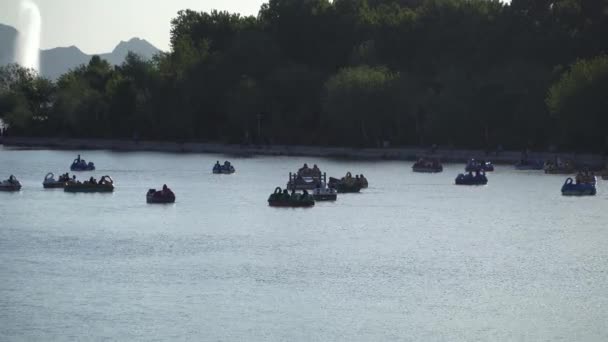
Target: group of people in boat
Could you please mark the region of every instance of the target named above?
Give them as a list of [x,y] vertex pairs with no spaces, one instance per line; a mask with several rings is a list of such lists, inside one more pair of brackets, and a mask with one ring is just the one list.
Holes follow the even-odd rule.
[[586,170],[587,171],[579,171],[576,176],[575,179],[575,183],[578,184],[591,184],[595,185],[596,181],[596,178],[594,172],[590,172]]
[[466,174],[459,174],[454,182],[458,185],[487,185],[488,180],[483,170],[478,170],[474,171],[470,171]]
[[294,199],[304,197],[308,197],[309,195],[308,191],[303,189],[302,194],[296,193],[295,190],[291,190],[289,193],[287,189],[284,189],[283,192],[283,197],[286,198]]
[[343,179],[341,180],[347,183],[354,183],[359,185],[363,188],[367,187],[368,183],[368,182],[364,175],[362,174],[353,176],[349,171]]
[[298,176],[305,177],[321,178],[322,173],[321,171],[316,164],[314,164],[312,168],[309,168],[307,164],[305,163],[302,168],[301,167],[298,171]]
[[490,172],[494,171],[494,165],[490,162],[483,160],[470,159],[467,164],[465,168],[465,171],[481,171]]
[[153,189],[149,190],[154,193],[151,194],[156,197],[175,197],[175,195],[171,189],[165,184],[161,187],[163,188],[159,191]]
[[63,182],[76,181],[76,177],[74,174],[71,178],[68,172],[63,174],[59,175],[58,180],[58,182]]
[[363,174],[354,176],[349,171],[344,178],[338,179],[331,177],[330,178],[328,185],[331,188],[337,189],[341,193],[358,193],[360,190],[368,187],[368,182]]
[[559,157],[555,157],[555,159],[553,160],[549,160],[545,162],[544,167],[545,171],[550,171],[559,170],[570,171],[574,169],[574,166],[572,162],[568,160],[564,161]]
[[155,189],[150,189],[147,194],[146,197],[148,203],[169,204],[175,202],[176,197],[172,190],[168,188],[166,184],[163,184],[162,190],[158,191]]
[[280,197],[276,197],[273,199],[278,200],[286,201],[293,200],[297,200],[306,199],[310,198],[310,194],[307,190],[303,190],[301,194],[297,192],[294,190],[289,191],[288,189],[284,189],[280,195],[282,195]]
[[22,188],[20,183],[14,175],[10,175],[8,179],[0,182],[0,191],[18,191]]
[[94,165],[92,162],[88,162],[88,163],[78,155],[76,159],[72,162],[71,169],[74,170],[94,170]]
[[476,170],[475,172],[471,171],[468,172],[466,176],[473,178],[476,178],[485,177],[485,172],[482,170]]
[[213,172],[217,174],[231,174],[235,172],[235,168],[233,167],[229,161],[225,161],[223,165],[218,161],[217,161],[213,168]]
[[79,181],[76,181],[76,175],[75,177],[74,175],[72,180],[76,182],[76,184],[91,185],[95,186],[96,185],[105,185],[110,183],[106,178],[106,176],[102,177],[98,182],[96,178],[92,176],[87,180],[83,182]]
[[11,184],[15,185],[19,184],[19,182],[14,175],[11,174],[7,180],[5,181],[7,184]]
[[92,176],[88,180],[81,183],[80,181],[76,182],[79,184],[93,185],[97,185],[99,184],[97,180]]
[[436,159],[419,158],[414,165],[414,167],[434,168],[438,168],[442,166],[439,160],[437,159]]
[[420,158],[413,164],[412,168],[414,172],[432,173],[443,172],[443,167],[439,159],[435,158]]
[[305,189],[302,193],[298,193],[292,189],[290,193],[289,190],[285,189],[283,190],[278,186],[268,199],[268,205],[276,207],[309,207],[314,206],[315,202],[315,198]]
[[216,163],[214,167],[215,168],[229,168],[231,167],[231,163],[229,161],[225,161],[223,165],[218,161],[216,161]]

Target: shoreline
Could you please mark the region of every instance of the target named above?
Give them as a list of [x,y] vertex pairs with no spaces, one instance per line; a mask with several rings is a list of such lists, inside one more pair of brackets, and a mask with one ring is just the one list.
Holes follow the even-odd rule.
[[[359,148],[308,146],[266,145],[261,146],[251,145],[237,145],[213,143],[186,143],[151,141],[139,141],[115,139],[87,139],[53,138],[9,137],[0,137],[0,146],[11,147],[35,149],[78,150],[105,150],[125,152],[138,152],[142,151],[153,152],[182,153],[209,153],[230,155],[243,157],[256,156],[280,156],[313,157],[360,160],[392,160],[413,161],[422,156],[429,156],[448,163],[465,163],[469,158],[486,159],[497,164],[515,164],[520,160],[521,152],[517,151],[505,151],[498,153],[487,153],[481,150],[438,148],[435,153],[431,155],[428,148],[411,147],[385,148]],[[592,164],[606,164],[607,157],[599,154],[554,153],[550,152],[531,152],[530,159],[548,160],[557,156],[577,162]]]

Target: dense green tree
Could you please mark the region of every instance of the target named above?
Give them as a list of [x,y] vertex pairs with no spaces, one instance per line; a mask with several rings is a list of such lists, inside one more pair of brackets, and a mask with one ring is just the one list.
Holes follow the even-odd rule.
[[[359,66],[357,67],[344,69],[328,80],[325,86],[325,97],[323,103],[323,123],[329,132],[342,132],[337,138],[341,140],[345,138],[347,143],[352,144],[373,145],[385,140],[390,136],[389,129],[395,121],[396,110],[395,101],[395,85],[398,75],[391,72],[386,68],[378,67]],[[336,141],[331,138],[330,143],[340,143]]]
[[580,149],[588,149],[599,150],[608,146],[608,56],[604,55],[588,60],[580,60],[573,64],[550,89],[547,101],[551,113],[555,115],[559,123],[559,142],[565,146],[576,147]]
[[38,76],[34,70],[23,68],[14,64],[5,66],[0,67],[0,117],[11,129],[17,133],[23,132],[29,130],[39,130],[47,121],[54,102],[55,85],[47,79]]
[[566,149],[596,150],[606,143],[606,114],[604,64],[608,50],[608,2],[593,0],[514,0],[510,3],[494,0],[268,0],[255,18],[222,11],[201,12],[181,10],[171,22],[171,49],[148,61],[130,53],[121,66],[112,66],[97,56],[52,82],[41,78],[30,70],[12,66],[0,69],[0,117],[11,126],[13,134],[210,141],[242,143],[315,144],[377,146],[388,140],[394,145],[428,145],[433,143],[467,147],[544,148],[555,143]]

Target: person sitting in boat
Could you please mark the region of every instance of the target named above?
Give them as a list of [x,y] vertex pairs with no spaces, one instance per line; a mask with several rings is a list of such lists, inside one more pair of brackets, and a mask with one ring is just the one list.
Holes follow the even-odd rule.
[[10,175],[8,181],[8,182],[12,184],[16,184],[16,179],[14,175]]
[[576,184],[581,184],[583,181],[583,175],[581,171],[579,171],[576,176],[575,178]]
[[76,159],[76,162],[79,163],[81,162],[81,157],[79,153]]
[[166,186],[168,185],[164,184],[162,188],[161,194],[164,196],[172,195],[173,193],[171,189]]
[[314,176],[321,176],[321,171],[315,163],[312,170]]
[[303,190],[303,197],[308,197],[309,194],[307,190]]
[[229,161],[225,161],[224,163],[224,167],[227,168],[229,168],[231,164]]
[[214,168],[220,168],[221,166],[219,161],[216,161],[216,166],[215,164]]
[[595,174],[592,172],[588,172],[590,171],[586,170],[584,175],[582,178],[582,183],[587,184],[594,184],[595,182]]
[[307,173],[309,170],[309,168],[307,164],[305,163],[302,168],[301,167],[298,171],[299,174]]
[[97,185],[97,182],[95,178],[93,177],[92,176],[89,180],[89,184],[96,185]]
[[287,189],[284,189],[283,192],[283,199],[287,200],[291,197],[290,196]]

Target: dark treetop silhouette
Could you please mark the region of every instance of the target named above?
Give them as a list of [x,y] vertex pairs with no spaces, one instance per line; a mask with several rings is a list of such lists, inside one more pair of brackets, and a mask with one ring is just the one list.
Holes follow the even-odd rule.
[[437,144],[485,148],[492,146],[545,148],[550,145],[572,150],[603,151],[608,144],[608,57],[604,56],[608,48],[608,9],[605,2],[588,0],[513,0],[511,4],[482,0],[273,0],[263,5],[257,18],[215,11],[208,13],[183,11],[172,21],[171,51],[148,61],[130,53],[122,65],[115,67],[98,57],[51,82],[13,65],[0,70],[0,118],[10,125],[9,134],[18,135],[213,141],[236,143],[307,144],[361,146],[378,146],[388,140],[392,145]]

